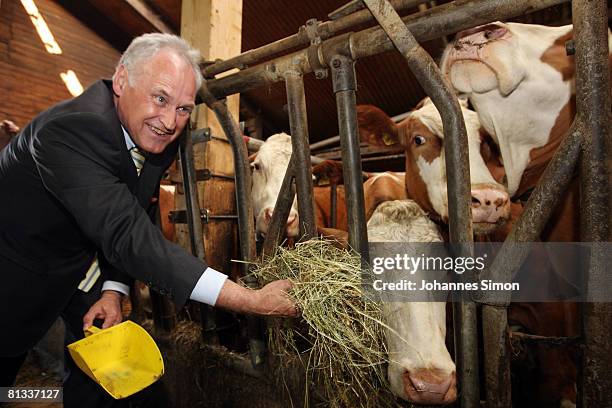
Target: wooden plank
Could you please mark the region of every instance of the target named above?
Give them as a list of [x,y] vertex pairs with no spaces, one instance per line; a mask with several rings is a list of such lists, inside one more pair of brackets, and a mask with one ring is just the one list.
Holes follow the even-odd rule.
[[[183,0],[182,7],[181,35],[195,47],[199,49],[205,60],[220,58],[225,59],[240,53],[242,16],[242,2],[237,0]],[[208,264],[232,276],[232,267],[229,260],[235,257],[236,243],[234,236],[235,221],[214,221],[204,225],[203,231]],[[209,209],[212,214],[236,214],[236,209],[234,184],[225,180],[213,179],[199,183],[198,190],[201,207]],[[234,174],[233,156],[230,144],[220,141],[214,140],[208,143],[195,145],[196,169],[208,168],[214,173],[230,175]],[[202,105],[193,116],[192,121],[197,128],[210,127],[214,135],[225,136],[217,121],[214,114]],[[238,119],[239,95],[234,95],[228,99],[228,106],[232,114]],[[178,203],[184,197],[177,194]],[[185,205],[181,203],[177,206]]]

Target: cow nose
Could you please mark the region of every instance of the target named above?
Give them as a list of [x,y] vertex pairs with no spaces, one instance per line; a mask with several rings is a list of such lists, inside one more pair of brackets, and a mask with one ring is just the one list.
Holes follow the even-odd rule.
[[264,210],[265,219],[268,223],[271,221],[273,213],[273,208],[272,208],[269,207]]
[[289,227],[289,226],[293,226],[293,224],[295,224],[297,220],[297,214],[293,212],[292,211],[288,217],[286,225]]
[[498,189],[488,188],[481,189],[472,189],[471,193],[472,197],[471,205],[472,211],[472,218],[473,222],[495,223],[499,220],[507,218],[509,213],[509,197],[507,192]]
[[449,404],[455,401],[457,396],[456,381],[455,371],[448,375],[439,374],[429,370],[419,370],[413,373],[405,371],[403,378],[405,391],[409,401],[416,404],[439,405],[444,405]]

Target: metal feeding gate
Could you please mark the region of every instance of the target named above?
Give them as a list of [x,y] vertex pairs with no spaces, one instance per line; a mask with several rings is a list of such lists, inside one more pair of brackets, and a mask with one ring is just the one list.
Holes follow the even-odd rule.
[[[255,258],[253,212],[249,195],[251,183],[246,147],[237,122],[228,112],[224,97],[284,80],[286,87],[293,152],[263,248],[268,254],[278,245],[296,190],[301,221],[300,235],[308,239],[316,235],[313,205],[313,189],[303,76],[312,72],[319,79],[331,76],[336,99],[349,223],[349,244],[360,252],[364,261],[369,259],[356,109],[356,82],[354,66],[356,60],[395,49],[404,56],[409,67],[441,113],[444,127],[449,206],[450,241],[458,248],[454,256],[470,256],[474,252],[470,207],[470,189],[466,129],[457,99],[431,57],[418,43],[498,20],[505,20],[563,3],[569,0],[457,0],[402,19],[396,12],[420,5],[423,0],[356,0],[330,14],[330,21],[309,20],[295,35],[202,68],[205,81],[198,95],[215,113],[232,146],[234,157],[241,258],[248,261]],[[607,9],[604,1],[573,0],[572,4],[575,52],[577,113],[572,127],[530,198],[524,213],[511,232],[490,270],[491,276],[502,280],[512,276],[527,256],[510,243],[535,241],[539,236],[563,192],[567,187],[579,162],[581,189],[581,222],[582,240],[588,242],[606,242],[609,234],[608,199],[605,141],[609,136],[610,103],[608,78]],[[584,302],[582,310],[582,367],[579,385],[580,407],[611,407],[612,378],[609,374],[612,358],[603,339],[610,334],[605,319],[610,319],[611,304]],[[482,304],[482,323],[484,335],[485,398],[487,407],[511,407],[507,320],[509,298],[502,302],[482,298],[477,301]],[[479,367],[476,302],[453,302],[453,317],[460,407],[480,407]],[[187,215],[194,253],[203,258],[204,253],[190,137],[186,137],[180,151],[187,203]],[[264,345],[257,318],[249,319],[252,361],[256,371],[263,361]],[[588,291],[606,272],[602,253],[593,252],[588,263]],[[335,34],[375,18],[379,25],[359,32]],[[250,65],[298,46],[305,46],[302,50],[245,68]],[[574,339],[527,337],[532,341],[563,343]],[[234,68],[242,69],[237,73],[216,79],[216,75]],[[210,314],[205,323],[214,329],[214,316]]]

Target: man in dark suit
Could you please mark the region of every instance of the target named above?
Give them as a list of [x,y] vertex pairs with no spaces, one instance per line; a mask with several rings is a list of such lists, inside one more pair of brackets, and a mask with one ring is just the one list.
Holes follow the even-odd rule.
[[102,282],[102,296],[85,315],[84,326],[90,325],[94,318],[103,319],[105,328],[121,321],[120,299],[134,277],[171,298],[180,307],[189,299],[244,313],[290,316],[296,315],[295,305],[284,295],[291,285],[286,281],[275,281],[259,290],[250,290],[238,285],[164,238],[149,216],[154,211],[160,178],[173,160],[178,148],[178,138],[188,121],[201,80],[197,53],[178,37],[164,34],[147,34],[134,40],[122,56],[112,80],[96,82],[77,98],[61,103],[38,115],[0,154],[0,325],[0,386],[10,386],[27,350],[43,335],[53,322],[69,305],[79,287],[84,290]]

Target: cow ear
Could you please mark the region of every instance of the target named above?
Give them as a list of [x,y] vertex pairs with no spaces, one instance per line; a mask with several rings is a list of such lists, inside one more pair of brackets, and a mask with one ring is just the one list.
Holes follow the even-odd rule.
[[391,120],[387,114],[377,107],[370,105],[357,105],[357,116],[359,128],[360,140],[365,143],[372,145],[380,145],[387,146],[399,143],[397,125]]

